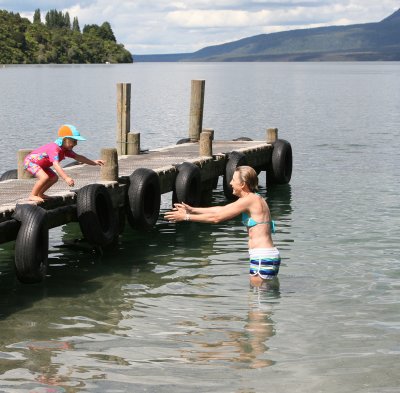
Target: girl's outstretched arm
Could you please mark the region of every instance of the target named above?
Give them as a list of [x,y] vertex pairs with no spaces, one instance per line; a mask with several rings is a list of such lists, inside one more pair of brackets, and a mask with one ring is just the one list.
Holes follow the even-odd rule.
[[105,164],[106,163],[102,160],[92,160],[82,155],[76,154],[75,159],[80,162],[86,164],[94,166],[97,165],[101,166]]

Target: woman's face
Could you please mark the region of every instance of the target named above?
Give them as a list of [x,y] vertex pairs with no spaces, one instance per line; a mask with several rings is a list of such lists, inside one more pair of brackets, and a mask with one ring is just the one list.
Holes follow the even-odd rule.
[[233,195],[238,196],[240,196],[240,194],[243,189],[244,184],[240,179],[239,174],[240,173],[235,171],[232,179],[230,183],[231,186],[233,191]]

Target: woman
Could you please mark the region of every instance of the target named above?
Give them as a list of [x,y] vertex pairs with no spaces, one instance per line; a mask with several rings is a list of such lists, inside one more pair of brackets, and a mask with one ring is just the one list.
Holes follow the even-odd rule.
[[270,211],[266,202],[260,195],[255,192],[258,190],[258,179],[257,174],[254,169],[248,166],[241,166],[236,168],[232,180],[230,184],[233,190],[233,194],[239,198],[236,201],[224,206],[208,207],[204,208],[196,207],[192,207],[184,203],[177,203],[172,211],[165,213],[165,218],[171,222],[186,221],[190,221],[206,223],[218,223],[230,219],[242,213],[242,221],[248,232],[249,239],[248,241],[250,260],[250,280],[252,285],[260,286],[266,280],[274,277],[278,274],[280,263],[280,255],[278,250],[274,245],[271,234],[274,232],[274,223],[271,219]]

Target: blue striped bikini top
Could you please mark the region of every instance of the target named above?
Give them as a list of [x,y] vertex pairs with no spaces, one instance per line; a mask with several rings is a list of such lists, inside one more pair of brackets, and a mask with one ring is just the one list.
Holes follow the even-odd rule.
[[269,221],[259,222],[256,221],[246,213],[242,213],[242,221],[243,225],[249,228],[253,227],[257,225],[264,224],[269,224],[271,227],[271,233],[275,233],[275,223],[273,220]]

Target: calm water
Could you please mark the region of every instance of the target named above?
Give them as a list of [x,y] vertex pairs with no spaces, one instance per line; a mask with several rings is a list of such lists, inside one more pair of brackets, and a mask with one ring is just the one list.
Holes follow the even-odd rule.
[[[400,63],[246,64],[146,64],[142,65],[8,67],[0,69],[0,126],[3,148],[0,157],[0,171],[15,168],[14,150],[34,147],[54,139],[56,127],[65,122],[75,124],[90,141],[79,145],[78,151],[94,158],[102,147],[115,145],[115,83],[132,82],[132,128],[141,132],[142,146],[152,148],[170,144],[187,135],[191,79],[206,79],[204,126],[214,128],[218,138],[248,136],[263,140],[267,127],[278,127],[281,137],[290,141],[294,151],[294,167],[291,185],[261,191],[268,199],[279,232],[274,237],[284,259],[277,284],[263,291],[250,288],[247,280],[246,235],[238,219],[218,225],[159,223],[151,233],[138,233],[126,228],[117,252],[100,254],[79,240],[79,227],[75,224],[51,230],[49,279],[37,286],[19,285],[13,272],[13,243],[0,246],[0,392],[283,392],[340,392],[391,393],[400,391],[400,245],[400,159]],[[221,186],[214,193],[214,203],[224,203]],[[163,210],[169,206],[169,198],[163,197]]]

